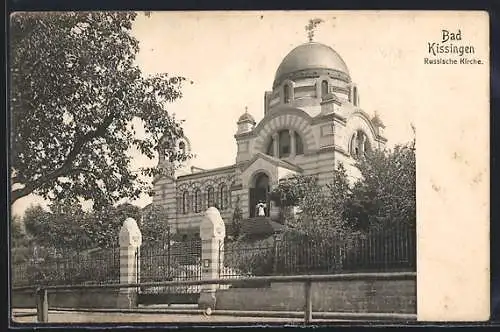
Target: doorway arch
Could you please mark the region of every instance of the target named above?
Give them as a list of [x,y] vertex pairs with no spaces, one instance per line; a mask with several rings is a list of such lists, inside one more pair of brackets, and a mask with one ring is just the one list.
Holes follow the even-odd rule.
[[269,218],[269,206],[270,208],[269,199],[269,193],[271,189],[270,183],[271,183],[269,175],[262,171],[255,173],[252,179],[250,184],[249,193],[249,216],[252,218],[258,216],[257,209],[257,204],[261,203],[265,203],[265,216]]

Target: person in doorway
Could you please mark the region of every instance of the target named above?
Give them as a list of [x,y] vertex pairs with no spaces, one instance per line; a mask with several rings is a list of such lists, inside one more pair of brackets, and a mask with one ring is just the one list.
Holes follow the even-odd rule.
[[262,217],[263,217],[267,214],[265,214],[265,209],[266,205],[261,201],[257,204],[257,216]]

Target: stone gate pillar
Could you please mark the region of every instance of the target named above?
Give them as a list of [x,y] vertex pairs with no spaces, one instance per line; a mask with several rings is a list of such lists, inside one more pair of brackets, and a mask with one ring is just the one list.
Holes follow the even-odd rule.
[[[127,284],[139,282],[140,251],[140,247],[142,243],[142,235],[135,220],[132,218],[127,218],[124,222],[119,234],[120,256],[120,284]],[[117,304],[118,308],[134,308],[137,304],[137,288],[121,288],[119,292]]]
[[[223,244],[225,237],[225,225],[218,210],[214,207],[210,207],[206,211],[200,226],[200,234],[202,245],[202,255],[201,259],[202,277],[203,280],[219,278],[219,265],[223,267]],[[215,304],[216,300],[215,293],[219,285],[211,284],[209,285],[202,285],[200,297],[198,303],[200,309],[215,309]],[[220,253],[219,251],[220,245],[222,249]]]

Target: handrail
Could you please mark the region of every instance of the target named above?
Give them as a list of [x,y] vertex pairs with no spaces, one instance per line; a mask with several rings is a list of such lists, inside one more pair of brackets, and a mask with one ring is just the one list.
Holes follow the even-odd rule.
[[311,288],[313,282],[337,281],[350,281],[361,280],[365,281],[386,280],[404,280],[413,279],[417,276],[415,272],[393,272],[391,273],[359,273],[345,274],[323,275],[305,275],[283,276],[271,276],[249,277],[234,279],[220,279],[190,280],[153,282],[118,284],[71,285],[48,285],[16,287],[11,290],[16,291],[24,291],[36,289],[37,297],[37,312],[38,322],[48,322],[48,290],[53,290],[62,289],[67,290],[74,289],[97,289],[108,288],[113,289],[162,286],[197,285],[203,285],[218,284],[218,285],[260,281],[265,282],[304,282],[304,296],[305,300],[304,309],[304,321],[307,325],[312,319],[312,293]]
[[304,275],[282,276],[265,276],[234,278],[195,280],[190,280],[168,281],[119,284],[97,284],[75,285],[45,285],[27,286],[13,287],[12,291],[23,291],[41,289],[53,290],[60,289],[92,289],[109,288],[113,289],[122,288],[148,287],[165,286],[181,286],[198,285],[217,284],[222,285],[238,283],[259,281],[264,282],[309,282],[345,281],[366,280],[370,281],[379,280],[389,280],[393,279],[404,280],[411,279],[416,276],[416,272],[391,272],[387,273],[355,273],[345,274],[323,275]]

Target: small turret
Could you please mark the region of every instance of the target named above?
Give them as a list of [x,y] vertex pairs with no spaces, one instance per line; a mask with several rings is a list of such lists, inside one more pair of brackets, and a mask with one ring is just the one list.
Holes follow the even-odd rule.
[[236,135],[238,135],[250,132],[254,129],[256,122],[252,115],[248,113],[248,109],[249,108],[245,107],[245,113],[240,116],[237,122],[238,129]]

